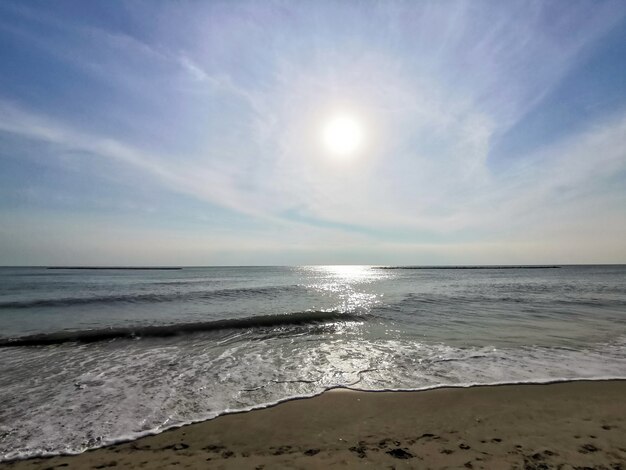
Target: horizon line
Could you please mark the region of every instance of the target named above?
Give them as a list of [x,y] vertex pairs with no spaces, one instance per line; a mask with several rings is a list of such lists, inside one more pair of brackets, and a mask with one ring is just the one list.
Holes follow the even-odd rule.
[[87,270],[91,269],[112,270],[181,270],[187,268],[249,268],[272,267],[300,267],[323,266],[365,266],[385,268],[406,269],[435,269],[442,268],[446,269],[463,268],[556,268],[570,266],[625,266],[626,262],[622,263],[558,263],[526,264],[522,263],[482,264],[408,264],[404,265],[398,264],[364,264],[350,263],[328,264],[276,264],[226,265],[109,265],[0,265],[0,269],[11,268],[35,268],[55,270],[67,269],[70,270]]

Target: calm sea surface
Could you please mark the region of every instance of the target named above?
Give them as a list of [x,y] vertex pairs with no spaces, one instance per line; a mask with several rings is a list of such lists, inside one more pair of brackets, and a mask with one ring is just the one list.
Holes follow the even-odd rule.
[[43,268],[0,268],[0,459],[61,452],[75,452],[233,411],[263,406],[293,397],[313,395],[337,386],[368,390],[429,388],[441,386],[543,381],[590,378],[626,378],[626,266],[564,266],[554,269],[385,269],[368,266],[318,266],[314,267],[221,267],[169,270],[51,270]]

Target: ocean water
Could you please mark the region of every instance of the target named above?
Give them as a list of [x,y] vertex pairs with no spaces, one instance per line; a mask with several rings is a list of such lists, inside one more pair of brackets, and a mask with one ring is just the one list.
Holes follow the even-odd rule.
[[31,268],[0,268],[0,460],[58,453],[73,453],[235,411],[264,406],[295,397],[315,395],[335,386],[366,390],[423,389],[444,386],[612,378],[626,378],[626,266],[569,266],[529,269],[387,269],[369,266],[319,266],[311,267],[219,267],[172,270],[82,270]]

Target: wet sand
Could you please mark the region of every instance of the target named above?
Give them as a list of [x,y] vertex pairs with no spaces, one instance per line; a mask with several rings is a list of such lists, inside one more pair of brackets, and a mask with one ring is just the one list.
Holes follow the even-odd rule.
[[598,381],[561,383],[545,385],[515,385],[476,387],[465,389],[450,388],[418,392],[359,392],[335,390],[314,398],[289,401],[270,408],[225,416],[130,442],[87,452],[77,456],[64,456],[4,463],[0,468],[30,469],[77,468],[94,469],[115,468],[230,468],[261,469],[288,468],[407,468],[570,469],[581,468],[626,470],[626,381]]

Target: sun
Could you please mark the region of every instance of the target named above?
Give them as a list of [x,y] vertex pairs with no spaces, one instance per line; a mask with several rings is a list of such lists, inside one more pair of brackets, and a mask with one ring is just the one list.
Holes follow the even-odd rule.
[[331,154],[338,156],[349,156],[354,154],[361,148],[363,141],[363,131],[361,125],[354,117],[347,115],[336,115],[329,119],[323,127],[322,138],[324,145]]

